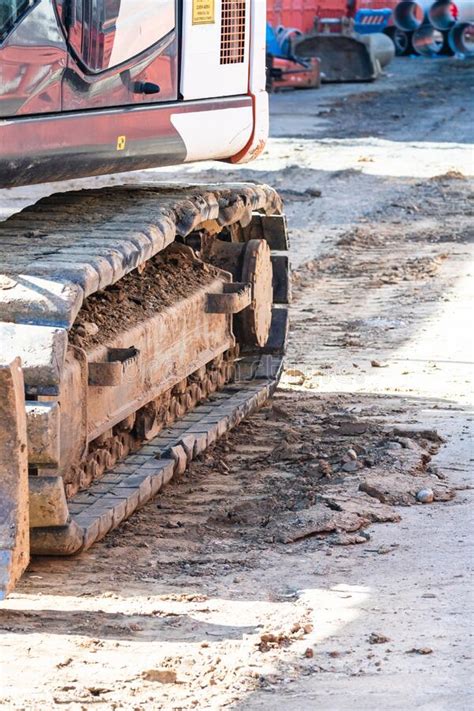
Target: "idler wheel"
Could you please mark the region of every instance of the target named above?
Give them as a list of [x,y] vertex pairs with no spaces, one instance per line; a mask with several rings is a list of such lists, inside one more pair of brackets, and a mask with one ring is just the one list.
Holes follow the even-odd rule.
[[273,291],[273,272],[270,247],[265,240],[255,239],[249,241],[246,245],[242,266],[241,281],[251,284],[252,292],[252,303],[236,317],[236,324],[241,342],[247,346],[260,348],[265,346],[269,336],[272,317]]

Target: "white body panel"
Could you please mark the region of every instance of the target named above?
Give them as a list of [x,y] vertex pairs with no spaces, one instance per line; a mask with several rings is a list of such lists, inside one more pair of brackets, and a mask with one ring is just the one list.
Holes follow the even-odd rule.
[[268,136],[269,124],[268,96],[266,92],[266,0],[246,0],[245,48],[243,61],[237,64],[221,64],[221,22],[222,0],[215,0],[215,22],[211,24],[192,25],[193,0],[184,0],[182,69],[181,74],[181,92],[186,100],[238,95],[252,95],[252,106],[175,115],[170,120],[183,139],[187,150],[186,162],[210,159],[226,159],[235,162],[247,162],[257,157],[263,150]]
[[[249,35],[251,4],[251,0],[246,0],[245,27],[245,45],[243,61],[238,63],[221,64],[221,28],[222,0],[214,0],[214,22],[210,24],[193,24],[193,2],[198,4],[199,0],[183,0],[182,62],[180,82],[180,89],[183,99],[186,100],[248,94],[249,76]],[[264,4],[264,0],[257,0]]]
[[265,92],[266,88],[266,0],[252,0],[251,5],[250,47],[250,63],[249,86],[251,94],[256,94],[259,92]]
[[242,151],[251,139],[253,131],[253,106],[176,114],[171,116],[171,121],[185,143],[187,151],[186,162],[213,159],[226,159]]
[[232,162],[243,163],[256,159],[263,151],[269,134],[269,106],[268,95],[266,91],[266,0],[254,0],[251,5],[250,42],[250,58],[249,89],[253,98],[254,108],[254,128],[251,140],[246,147],[245,151],[232,157]]

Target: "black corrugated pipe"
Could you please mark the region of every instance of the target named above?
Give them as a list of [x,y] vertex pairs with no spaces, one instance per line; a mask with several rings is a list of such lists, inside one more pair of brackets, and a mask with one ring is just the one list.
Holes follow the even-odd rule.
[[395,8],[393,12],[393,19],[396,26],[403,31],[414,31],[421,27],[425,20],[428,11],[433,1],[434,0],[402,0]]
[[435,28],[430,24],[426,23],[414,32],[412,39],[413,49],[416,54],[423,56],[435,56],[440,54],[443,48],[444,40],[443,33]]
[[453,53],[468,57],[474,56],[474,23],[470,22],[463,23],[458,23],[449,31],[448,40]]
[[396,56],[406,56],[413,53],[412,38],[413,32],[408,32],[401,30],[395,26],[390,26],[384,31],[392,40],[395,46]]

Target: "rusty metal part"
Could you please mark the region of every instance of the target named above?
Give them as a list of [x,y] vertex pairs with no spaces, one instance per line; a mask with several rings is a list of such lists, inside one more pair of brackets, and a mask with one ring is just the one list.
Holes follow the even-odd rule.
[[88,454],[67,478],[68,482],[65,487],[67,498],[73,497],[78,491],[86,489],[130,454],[138,449],[143,443],[156,437],[163,428],[172,424],[217,390],[232,380],[235,370],[234,361],[239,351],[238,346],[230,349],[223,354],[219,362],[215,359],[148,403],[133,414],[133,427],[130,429],[130,416],[110,430],[108,434],[93,441],[90,446]]
[[88,369],[88,381],[89,385],[108,387],[114,387],[122,384],[128,369],[138,362],[139,351],[134,346],[127,348],[109,348],[107,352],[107,360],[103,362],[89,362]]
[[252,303],[234,318],[234,329],[241,343],[249,348],[263,347],[267,343],[272,317],[272,304],[288,303],[290,296],[289,281],[287,277],[289,266],[286,251],[288,244],[286,234],[286,222],[282,216],[275,216],[275,221],[267,220],[265,216],[258,215],[241,233],[240,237],[245,242],[228,242],[217,240],[207,246],[206,257],[213,264],[230,272],[237,281],[250,284],[252,293]]
[[236,319],[239,336],[244,344],[251,347],[263,347],[267,342],[270,331],[272,316],[273,292],[273,272],[270,248],[264,240],[250,240],[246,245],[242,268],[242,281],[251,284],[252,294],[252,302]]
[[252,290],[251,285],[237,282],[229,284],[224,284],[224,291],[220,294],[208,294],[207,311],[211,313],[223,313],[234,314],[238,313],[247,307],[251,305],[252,299]]
[[28,459],[30,465],[46,467],[57,467],[59,462],[59,430],[60,410],[58,402],[45,402],[41,403],[34,401],[26,401],[27,430],[28,446]]
[[56,476],[29,476],[29,504],[30,528],[57,526],[62,526],[66,525],[69,519],[69,514],[62,477]]
[[243,241],[238,242],[219,240],[209,240],[205,238],[203,243],[202,250],[203,258],[213,265],[232,274],[235,281],[241,282],[243,257],[246,245]]
[[4,598],[13,588],[28,565],[30,548],[29,535],[28,479],[27,458],[27,426],[24,395],[24,386],[20,360],[16,359],[9,363],[0,363],[0,540],[0,599]]
[[[177,244],[151,260],[142,274],[135,272],[124,277],[121,288],[111,287],[86,301],[70,334],[74,346],[68,350],[61,376],[58,398],[61,404],[60,433],[60,454],[56,469],[64,476],[68,494],[86,486],[104,470],[102,461],[90,462],[84,467],[85,453],[98,446],[122,429],[121,423],[125,421],[130,431],[130,418],[145,408],[140,424],[146,430],[146,418],[150,420],[150,432],[154,432],[156,410],[166,408],[168,420],[181,416],[196,397],[196,387],[185,397],[175,396],[178,384],[235,345],[231,314],[248,304],[248,289],[240,285],[233,287],[229,273],[210,267],[197,258],[189,247]],[[237,292],[229,295],[234,301],[231,309],[208,309],[209,301],[213,296],[222,297],[227,289]],[[106,323],[107,330],[101,335],[100,329],[93,329],[87,337],[85,325],[91,326],[91,320],[100,324]],[[169,283],[168,278],[179,281],[178,287]],[[113,452],[107,455],[110,468]],[[161,287],[156,278],[161,273]],[[159,258],[159,265],[150,266]],[[78,441],[82,432],[85,441]],[[198,385],[205,390],[205,382]],[[172,396],[171,405],[166,399]]]
[[241,184],[221,186],[138,185],[88,190],[51,195],[0,223],[0,276],[16,283],[13,287],[0,290],[0,323],[32,324],[67,329],[72,325],[86,297],[114,283],[138,267],[179,238],[185,238],[214,219],[221,228],[238,223],[245,226],[251,223],[254,212],[277,215],[282,210],[281,200],[275,191],[266,185]]
[[243,230],[243,240],[247,242],[252,239],[264,239],[268,244],[271,250],[287,251],[289,248],[289,242],[286,215],[266,215],[258,213],[253,216],[252,222]]

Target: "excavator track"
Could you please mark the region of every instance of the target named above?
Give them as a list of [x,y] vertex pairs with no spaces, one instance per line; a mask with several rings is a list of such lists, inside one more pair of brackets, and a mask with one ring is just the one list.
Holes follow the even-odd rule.
[[0,464],[4,476],[0,484],[0,594],[10,591],[26,566],[30,554],[69,555],[88,548],[142,506],[192,460],[264,402],[278,386],[287,337],[289,291],[286,223],[276,191],[263,185],[233,184],[224,186],[142,185],[55,194],[0,223]]
[[[31,529],[31,553],[42,555],[70,555],[87,549],[94,543],[102,538],[155,496],[174,476],[182,474],[193,459],[201,454],[246,417],[264,404],[276,389],[281,371],[283,358],[266,355],[259,361],[257,373],[253,372],[249,380],[236,385],[230,384],[196,407],[135,452],[84,491],[78,493],[68,501],[69,517],[68,523],[63,527]],[[241,361],[242,366],[256,367],[252,358],[249,362]]]

